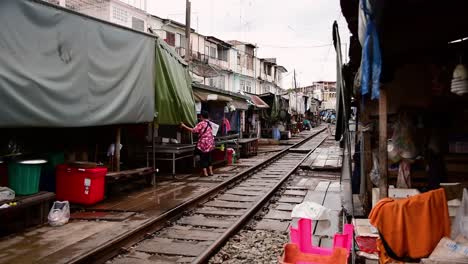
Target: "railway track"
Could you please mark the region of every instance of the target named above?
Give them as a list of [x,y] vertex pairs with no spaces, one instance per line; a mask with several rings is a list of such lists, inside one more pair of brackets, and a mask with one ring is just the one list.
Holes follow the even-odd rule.
[[[308,156],[325,138],[326,130],[323,128],[295,145],[291,146],[253,167],[216,186],[207,192],[169,211],[157,218],[149,221],[136,230],[116,238],[109,243],[103,245],[74,260],[70,263],[103,263],[107,261],[117,264],[124,263],[136,263],[131,254],[149,255],[152,259],[170,263],[206,263],[228,239],[246,224],[294,172]],[[303,150],[310,148],[308,152]]]

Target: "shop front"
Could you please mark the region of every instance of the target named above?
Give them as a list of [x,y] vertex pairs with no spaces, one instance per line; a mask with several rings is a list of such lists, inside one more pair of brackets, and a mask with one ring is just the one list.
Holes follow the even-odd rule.
[[[462,247],[468,233],[459,223],[465,219],[463,193],[468,184],[466,180],[468,156],[465,146],[468,141],[467,114],[467,99],[468,89],[466,59],[468,48],[465,38],[468,34],[464,17],[460,10],[466,8],[466,2],[426,3],[423,8],[415,3],[396,1],[359,1],[350,1],[355,3],[342,3],[342,8],[351,31],[350,62],[343,67],[340,48],[336,48],[338,56],[337,126],[336,139],[345,141],[347,153],[355,152],[353,170],[343,172],[350,175],[354,194],[359,194],[368,211],[370,223],[378,229],[376,251],[381,263],[400,261],[428,263],[458,263],[459,259],[467,260],[466,254],[455,260],[456,254],[446,247],[447,243]],[[352,145],[348,123],[351,117],[351,96],[356,100],[358,125],[356,145]],[[338,29],[335,23],[334,32],[335,47],[340,47]]]

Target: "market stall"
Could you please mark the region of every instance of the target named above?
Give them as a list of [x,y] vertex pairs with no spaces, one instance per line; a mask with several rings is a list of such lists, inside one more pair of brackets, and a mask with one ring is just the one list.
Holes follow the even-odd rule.
[[223,91],[218,89],[200,84],[194,83],[194,93],[195,99],[199,105],[199,111],[208,111],[211,121],[219,126],[218,132],[215,137],[215,142],[216,148],[212,153],[214,161],[214,164],[225,163],[231,161],[234,153],[238,153],[238,140],[240,136],[241,126],[240,117],[247,107],[247,103],[243,96],[228,92]]
[[258,95],[248,94],[251,105],[250,106],[244,117],[244,121],[246,125],[244,137],[249,138],[257,138],[261,137],[261,123],[260,116],[262,112],[271,107],[267,103],[262,100]]
[[[105,182],[137,176],[150,176],[154,184],[155,160],[137,159],[135,153],[144,151],[146,145],[152,143],[150,152],[154,153],[154,129],[149,129],[157,113],[157,123],[165,122],[169,118],[177,122],[195,123],[194,110],[180,111],[180,109],[193,109],[193,100],[182,100],[183,93],[191,95],[190,85],[181,88],[179,71],[188,76],[188,71],[163,43],[154,36],[94,19],[42,1],[15,1],[9,0],[0,2],[0,20],[5,27],[0,33],[3,51],[0,57],[0,102],[4,108],[0,121],[1,134],[0,143],[0,183],[11,188],[2,190],[2,197],[8,197],[9,202],[0,204],[8,217],[2,217],[2,221],[23,223],[23,228],[34,222],[13,212],[12,207],[28,211],[30,216],[35,216],[32,211],[43,214],[42,209],[49,206],[54,196],[44,195],[41,191],[57,194],[57,199],[83,204],[95,203],[104,199]],[[178,92],[171,96],[162,93],[168,90],[161,82],[170,83]],[[172,100],[162,112],[161,95]],[[50,43],[52,39],[56,41],[49,45],[37,45],[37,43]],[[174,113],[178,115],[167,117],[168,113]]]
[[429,2],[422,7],[414,2],[396,1],[349,1],[342,1],[342,8],[351,31],[350,62],[343,67],[338,27],[335,22],[333,34],[337,56],[337,122],[336,139],[350,139],[349,120],[351,116],[351,97],[355,97],[358,110],[358,140],[355,146],[350,146],[350,140],[346,140],[346,152],[350,153],[352,148],[356,149],[355,167],[352,173],[353,191],[359,195],[370,212],[368,227],[373,226],[379,231],[373,233],[374,247],[365,251],[383,263],[398,261],[429,263],[466,263],[468,256],[457,249],[464,247],[468,231],[462,223],[466,218],[465,207],[468,170],[466,164],[468,158],[465,146],[468,141],[467,113],[468,73],[465,66],[468,53],[466,21],[462,10],[467,9],[467,3],[460,1],[443,3]]

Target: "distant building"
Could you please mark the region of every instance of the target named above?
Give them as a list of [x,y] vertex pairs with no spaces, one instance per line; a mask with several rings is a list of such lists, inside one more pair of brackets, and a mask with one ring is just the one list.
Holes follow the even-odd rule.
[[332,81],[318,81],[309,86],[298,88],[301,91],[306,95],[321,101],[322,103],[322,109],[335,109],[336,105],[336,82]]

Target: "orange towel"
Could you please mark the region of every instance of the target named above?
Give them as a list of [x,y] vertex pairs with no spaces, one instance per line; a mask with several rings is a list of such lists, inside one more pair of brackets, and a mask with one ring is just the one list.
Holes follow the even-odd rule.
[[[406,258],[419,259],[424,257],[428,257],[437,245],[441,238],[445,236],[450,236],[450,222],[446,198],[444,189],[439,189],[405,199],[397,200],[387,198],[380,200],[372,210],[369,216],[370,223],[378,229],[383,239],[391,250],[400,258]],[[388,251],[386,253],[391,256]]]

